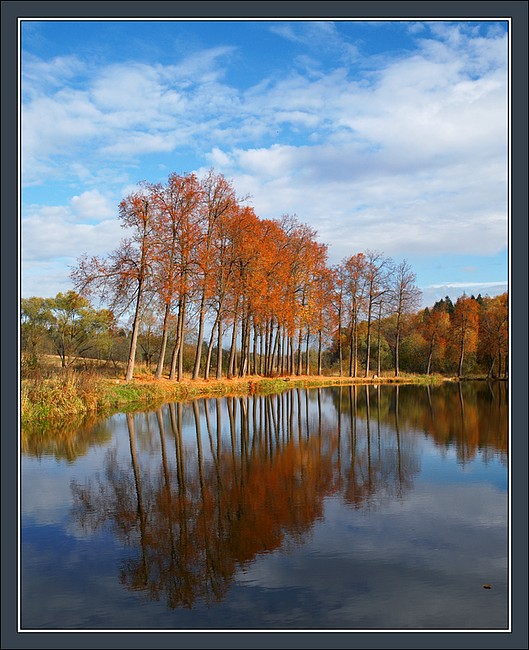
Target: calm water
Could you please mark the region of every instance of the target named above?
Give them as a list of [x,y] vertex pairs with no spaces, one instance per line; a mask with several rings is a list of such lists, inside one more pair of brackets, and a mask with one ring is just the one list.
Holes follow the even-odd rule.
[[23,629],[505,629],[508,624],[508,402],[506,383],[477,382],[431,388],[412,386],[348,387],[290,391],[279,396],[212,399],[183,404],[169,404],[154,412],[116,415],[75,432],[64,432],[22,445],[21,619]]

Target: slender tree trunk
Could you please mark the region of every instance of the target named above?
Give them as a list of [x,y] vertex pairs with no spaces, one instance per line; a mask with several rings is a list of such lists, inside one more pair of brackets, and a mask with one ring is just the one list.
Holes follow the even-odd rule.
[[219,318],[217,323],[218,335],[217,363],[216,378],[221,380],[222,376],[222,359],[223,355],[222,342],[223,335],[222,324],[222,318]]
[[395,377],[399,376],[400,367],[399,360],[400,341],[401,331],[401,327],[400,312],[397,316],[396,338],[395,343]]
[[253,364],[252,362],[253,370],[253,374],[256,375],[258,374],[257,355],[258,328],[254,322],[253,331]]
[[178,312],[177,322],[175,334],[175,343],[172,354],[171,362],[171,366],[169,376],[169,380],[174,380],[176,376],[177,364],[179,356],[180,347],[182,342],[181,339],[181,301],[179,301],[179,305]]
[[[280,326],[278,323],[276,330],[276,334],[272,349],[270,361],[269,371],[269,375],[272,376],[274,371],[274,365],[275,359],[278,349],[279,340],[280,332]],[[271,331],[271,332],[273,336],[273,331]]]
[[273,316],[270,320],[269,325],[267,329],[267,335],[268,339],[267,344],[267,354],[266,371],[268,376],[270,376],[272,372],[273,358],[274,351],[273,349],[274,325],[274,321]]
[[236,357],[236,342],[238,326],[237,321],[237,314],[235,313],[233,325],[228,366],[227,377],[231,378],[235,375]]
[[247,317],[245,318],[241,346],[241,361],[239,371],[239,376],[245,377],[249,371],[250,365],[250,327],[249,318]]
[[372,305],[370,300],[368,311],[367,325],[367,329],[366,346],[367,346],[366,353],[366,359],[365,378],[369,377],[370,367],[370,358],[371,336],[371,317]]
[[185,347],[184,348],[185,328],[186,297],[185,293],[181,302],[179,325],[179,337],[180,345],[179,343],[178,364],[178,381],[182,381],[183,377],[183,359]]
[[322,330],[320,329],[318,333],[318,376],[322,376]]
[[460,355],[458,367],[458,377],[461,377],[462,375],[463,364],[464,358],[464,352],[465,346],[464,339],[462,340],[460,351]]
[[264,341],[265,337],[263,335],[263,329],[261,324],[259,327],[259,346],[260,350],[259,359],[259,374],[262,375],[264,374],[263,370],[264,358]]
[[238,369],[234,374],[238,374],[239,378],[245,376],[248,360],[247,344],[249,333],[249,324],[247,316],[245,313],[247,311],[243,308],[241,319],[241,348],[240,361]]
[[349,360],[349,377],[353,377],[354,355],[353,334],[353,325],[351,322],[351,328],[349,340],[350,345]]
[[354,363],[353,376],[356,378],[358,374],[358,328],[357,317],[355,314],[354,321]]
[[217,326],[219,315],[218,317],[218,313],[212,328],[211,333],[208,345],[206,362],[204,370],[204,379],[207,380],[209,379],[209,376],[211,361],[213,347],[215,335],[215,330]]
[[197,344],[192,378],[197,379],[199,375],[202,355],[203,341],[204,328],[205,312],[205,292],[203,290],[200,304],[199,319],[199,327]]
[[341,310],[341,306],[338,311],[338,343],[339,365],[339,376],[341,377],[343,373],[343,361],[342,338],[342,333]]
[[170,307],[170,303],[166,303],[164,314],[162,337],[162,339],[158,361],[157,366],[155,373],[155,378],[159,379],[162,377],[165,358],[166,346],[167,346],[169,323]]
[[302,373],[302,329],[300,324],[299,331],[298,339],[297,356],[297,368],[296,373],[299,377]]
[[251,354],[250,351],[251,331],[250,322],[250,318],[248,315],[248,319],[246,331],[245,364],[243,376],[245,376],[251,372],[250,365],[250,358]]
[[493,355],[489,369],[487,374],[487,378],[492,378],[494,366],[495,364],[495,358]]
[[380,377],[381,375],[381,346],[380,331],[378,332],[377,343],[377,376]]
[[277,334],[278,338],[277,364],[277,373],[282,376],[283,373],[283,346],[284,338],[282,328],[278,323],[278,330]]
[[431,369],[432,353],[433,355],[432,348],[430,348],[428,357],[427,364],[426,374],[429,375],[430,375]]
[[306,350],[306,374],[310,376],[310,366],[309,347],[310,331],[309,327],[307,327],[307,331]]
[[[140,314],[142,294],[142,282],[139,283],[132,330],[131,342],[125,377],[125,381],[130,381],[133,376],[139,331],[140,321]],[[63,368],[65,364],[63,358]]]
[[288,348],[288,344],[286,336],[286,331],[284,325],[282,329],[281,353],[281,375],[287,374],[287,369],[286,371],[287,364]]
[[173,350],[171,359],[171,363],[169,375],[169,380],[174,380],[176,376],[176,371],[179,349],[179,345],[180,341],[179,336],[177,331],[176,336],[175,344]]

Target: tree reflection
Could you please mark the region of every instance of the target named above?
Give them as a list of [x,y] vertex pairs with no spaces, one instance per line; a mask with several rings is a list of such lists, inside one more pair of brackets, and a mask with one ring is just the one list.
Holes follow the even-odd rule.
[[97,422],[97,418],[82,417],[78,422],[70,422],[69,425],[62,424],[45,430],[33,430],[25,428],[21,430],[21,450],[24,455],[39,458],[46,456],[52,456],[59,460],[64,460],[71,462],[87,454],[92,446],[101,446],[109,443],[112,437],[112,432],[109,428],[106,420]]
[[[439,444],[454,443],[463,458],[469,458],[480,445],[502,450],[507,440],[500,421],[504,414],[498,404],[505,396],[483,384],[483,391],[427,389],[419,393],[418,405],[406,387],[349,386],[311,392],[297,389],[273,396],[232,397],[166,405],[154,414],[126,415],[130,457],[119,457],[115,449],[108,451],[103,472],[84,484],[72,483],[75,520],[87,531],[106,527],[130,549],[130,556],[120,565],[120,584],[153,600],[164,599],[169,608],[193,608],[198,601],[209,605],[226,597],[237,571],[260,555],[304,542],[323,511],[325,498],[334,494],[356,509],[375,508],[384,500],[405,498],[419,470],[418,432],[425,431]],[[483,430],[485,416],[479,415],[477,405],[486,391],[490,424]]]
[[[279,413],[287,404],[286,395],[278,397],[259,397],[251,404],[249,398],[226,398],[229,421],[229,445],[222,436],[222,414],[220,402],[193,402],[195,454],[186,453],[182,431],[182,405],[169,405],[156,413],[160,446],[159,468],[155,471],[142,469],[137,449],[135,423],[141,416],[127,415],[130,452],[130,464],[119,462],[115,450],[107,454],[104,474],[85,484],[73,483],[74,513],[77,521],[87,530],[107,526],[135,550],[120,569],[120,581],[127,588],[144,592],[151,599],[165,598],[169,607],[192,607],[198,599],[211,603],[222,599],[229,588],[237,568],[252,560],[259,554],[302,540],[317,518],[322,516],[324,496],[332,491],[334,442],[322,443],[320,436],[296,437],[281,429]],[[174,463],[169,463],[167,421],[171,423],[176,458]],[[212,426],[210,407],[216,403],[216,435]]]

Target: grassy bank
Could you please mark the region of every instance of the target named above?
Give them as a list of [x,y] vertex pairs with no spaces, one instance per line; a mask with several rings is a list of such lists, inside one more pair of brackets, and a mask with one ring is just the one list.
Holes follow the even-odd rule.
[[403,375],[398,378],[388,376],[375,379],[316,376],[306,376],[283,378],[265,378],[258,376],[218,380],[212,379],[207,381],[186,379],[180,382],[170,381],[165,379],[155,380],[149,375],[138,375],[131,382],[103,377],[92,371],[67,371],[45,379],[23,380],[21,390],[21,416],[23,429],[40,429],[61,423],[77,421],[84,416],[98,414],[102,416],[111,414],[117,411],[136,410],[158,406],[166,402],[187,400],[199,397],[211,397],[278,393],[289,388],[374,383],[436,383],[445,379],[438,376]]

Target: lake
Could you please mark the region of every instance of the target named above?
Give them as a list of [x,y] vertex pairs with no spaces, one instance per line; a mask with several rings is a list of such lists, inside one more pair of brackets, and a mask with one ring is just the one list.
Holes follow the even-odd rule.
[[505,630],[509,625],[508,388],[506,382],[447,383],[432,387],[412,385],[352,386],[290,390],[278,395],[207,399],[165,405],[151,412],[120,414],[85,425],[77,431],[58,431],[23,441],[21,463],[21,629],[27,630]]

